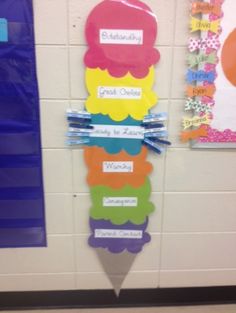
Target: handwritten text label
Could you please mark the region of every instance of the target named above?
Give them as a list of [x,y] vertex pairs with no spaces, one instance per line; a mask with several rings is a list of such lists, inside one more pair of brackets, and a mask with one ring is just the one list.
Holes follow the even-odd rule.
[[135,197],[103,197],[103,207],[137,207],[138,203],[138,199]]
[[116,229],[115,230],[109,229],[95,229],[95,238],[121,238],[138,239],[142,239],[143,235],[143,231],[130,230],[126,230]]
[[122,87],[104,86],[99,86],[97,90],[97,97],[100,99],[141,99],[142,97],[142,90],[141,88],[129,87]]
[[121,173],[128,173],[133,172],[133,163],[132,161],[128,162],[112,162],[104,161],[103,164],[103,172],[108,173],[116,173],[114,172]]
[[133,30],[113,29],[100,29],[100,43],[103,44],[114,44],[133,45],[142,45],[143,43],[143,30]]
[[143,139],[144,137],[144,132],[142,127],[136,126],[125,126],[119,125],[115,126],[111,125],[94,125],[96,124],[92,125],[94,128],[90,134],[90,137],[114,138],[138,139]]

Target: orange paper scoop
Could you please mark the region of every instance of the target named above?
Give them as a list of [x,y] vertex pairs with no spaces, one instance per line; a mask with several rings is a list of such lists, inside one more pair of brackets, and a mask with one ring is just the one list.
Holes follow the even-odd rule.
[[147,155],[147,148],[143,147],[140,154],[132,156],[123,151],[117,154],[110,154],[106,153],[104,149],[99,147],[86,147],[84,150],[84,155],[85,161],[88,167],[88,172],[87,181],[90,186],[102,185],[111,187],[112,188],[121,188],[126,185],[130,185],[135,188],[142,186],[145,182],[147,175],[149,175],[152,170],[152,164],[146,161]]
[[236,29],[234,29],[234,31],[230,33],[230,34],[227,39],[226,39],[223,47],[222,52],[221,60],[224,73],[226,77],[230,82],[233,86],[236,86],[236,56],[235,58],[236,52]]

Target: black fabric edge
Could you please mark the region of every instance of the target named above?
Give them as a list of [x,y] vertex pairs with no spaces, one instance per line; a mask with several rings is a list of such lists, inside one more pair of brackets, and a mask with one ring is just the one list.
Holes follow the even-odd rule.
[[16,292],[0,292],[0,310],[22,310],[66,308],[94,308],[137,307],[174,306],[223,304],[236,303],[236,286],[228,286],[226,287],[205,287],[183,288],[140,289],[127,289],[121,291],[119,298],[117,298],[112,290],[79,290],[57,291]]

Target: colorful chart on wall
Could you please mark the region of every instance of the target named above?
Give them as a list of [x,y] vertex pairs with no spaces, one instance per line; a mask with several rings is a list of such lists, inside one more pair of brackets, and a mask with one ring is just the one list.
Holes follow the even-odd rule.
[[150,200],[152,188],[149,176],[152,171],[152,164],[147,161],[148,149],[161,155],[165,146],[170,144],[166,139],[168,134],[165,125],[167,113],[151,113],[150,109],[157,104],[158,97],[154,91],[155,70],[154,66],[159,60],[160,56],[158,50],[154,47],[157,34],[157,18],[146,4],[138,0],[103,0],[90,13],[87,20],[85,31],[88,47],[84,60],[86,68],[85,73],[86,84],[89,95],[85,103],[85,111],[68,110],[67,117],[69,125],[68,142],[69,146],[84,147],[84,159],[88,169],[87,180],[90,190],[91,204],[89,212],[89,223],[91,234],[88,239],[88,243],[94,252],[118,296],[128,273],[131,269],[137,255],[145,251],[145,247],[151,240],[151,236],[148,232],[148,223],[155,206]]
[[42,163],[40,129],[39,98],[36,70],[33,9],[31,0],[5,0],[0,2],[0,244],[0,248],[35,247],[46,246],[46,239],[44,205],[44,197],[42,173]]
[[[192,127],[192,131],[185,131],[181,134],[188,139],[194,139],[192,146],[194,148],[236,148],[236,60],[235,56],[236,50],[236,22],[235,20],[236,0],[207,0],[203,2],[195,1],[191,1],[192,8],[191,13],[191,32],[193,36],[189,42],[189,48],[190,54],[188,59],[189,67],[187,78],[187,94],[188,98],[186,102],[185,110],[194,112],[193,117],[184,117],[183,126]],[[194,34],[200,34],[200,37],[194,37]]]

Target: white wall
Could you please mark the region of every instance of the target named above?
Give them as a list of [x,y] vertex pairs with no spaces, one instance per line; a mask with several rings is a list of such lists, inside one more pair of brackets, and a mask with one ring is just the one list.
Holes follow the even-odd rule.
[[[191,151],[187,144],[180,144],[178,137],[184,105],[185,74],[189,16],[189,0],[144,0],[159,17],[159,35],[157,43],[161,53],[161,60],[156,69],[156,79],[155,90],[161,98],[157,111],[168,110],[170,115],[169,125],[170,137],[173,144],[165,156],[149,155],[156,171],[152,174],[153,198],[157,208],[151,219],[149,230],[152,234],[152,241],[137,258],[131,272],[125,282],[124,288],[151,288],[158,287],[229,285],[236,284],[236,156],[234,151]],[[88,228],[88,211],[90,202],[85,179],[86,173],[81,150],[70,150],[65,145],[65,134],[66,130],[65,111],[69,106],[78,107],[82,105],[87,94],[84,84],[84,73],[83,56],[86,49],[83,33],[85,21],[89,12],[100,0],[34,0],[37,47],[38,73],[41,99],[41,111],[47,222],[48,240],[49,248],[19,249],[0,249],[0,291],[76,289],[95,289],[111,287],[98,262],[94,251],[87,246]]]

